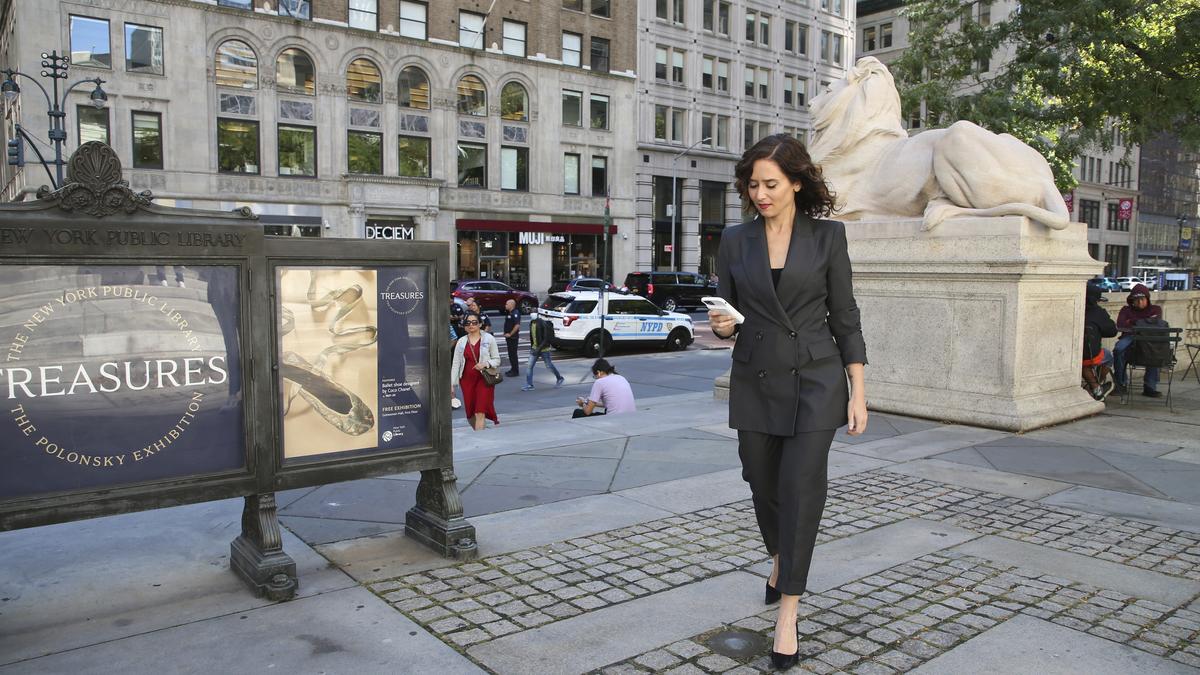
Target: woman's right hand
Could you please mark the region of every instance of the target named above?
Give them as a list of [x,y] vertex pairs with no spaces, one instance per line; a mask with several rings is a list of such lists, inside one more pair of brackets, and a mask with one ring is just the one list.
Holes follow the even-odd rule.
[[708,314],[710,326],[714,333],[723,338],[727,338],[733,335],[736,325],[734,318],[727,314],[714,310],[710,310]]

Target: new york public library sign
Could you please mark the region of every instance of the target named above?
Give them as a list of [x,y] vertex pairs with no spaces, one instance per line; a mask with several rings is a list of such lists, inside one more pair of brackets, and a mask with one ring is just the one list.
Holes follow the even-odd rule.
[[67,184],[54,192],[44,187],[32,201],[0,205],[0,531],[211,500],[244,497],[241,534],[231,543],[231,568],[258,593],[280,601],[293,596],[299,582],[294,561],[283,551],[275,491],[410,471],[421,471],[416,504],[406,515],[406,534],[447,556],[465,559],[476,556],[475,529],[464,519],[451,459],[449,357],[438,329],[449,321],[445,303],[432,301],[449,293],[449,249],[446,243],[265,237],[253,213],[176,209],[154,205],[149,192],[133,193],[121,179],[120,163],[107,145],[87,142],[70,160]]

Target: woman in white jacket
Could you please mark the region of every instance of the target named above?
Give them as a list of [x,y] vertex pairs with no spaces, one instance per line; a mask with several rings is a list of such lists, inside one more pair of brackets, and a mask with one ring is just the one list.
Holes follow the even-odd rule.
[[457,341],[454,351],[451,373],[451,387],[460,386],[465,414],[476,431],[484,429],[486,417],[498,426],[499,422],[494,406],[494,387],[487,385],[480,371],[488,367],[499,368],[501,361],[496,340],[490,333],[481,331],[481,316],[476,313],[469,313],[464,317],[463,324],[466,334]]

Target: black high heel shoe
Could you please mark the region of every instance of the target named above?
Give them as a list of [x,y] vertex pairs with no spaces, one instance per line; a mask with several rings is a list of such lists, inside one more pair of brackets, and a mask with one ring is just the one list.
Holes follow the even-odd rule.
[[772,586],[768,580],[765,587],[764,605],[770,605],[776,603],[781,599],[781,592]]
[[775,670],[785,671],[797,665],[799,661],[799,652],[797,648],[797,652],[790,654],[782,654],[772,650],[770,654],[772,665]]

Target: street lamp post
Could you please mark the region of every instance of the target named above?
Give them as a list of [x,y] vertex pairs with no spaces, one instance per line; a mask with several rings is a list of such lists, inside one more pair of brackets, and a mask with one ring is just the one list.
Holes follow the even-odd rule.
[[[40,77],[52,79],[52,94],[34,77],[13,69],[0,70],[7,77],[0,85],[0,94],[10,103],[18,97],[21,90],[15,79],[18,75],[30,80],[40,89],[46,100],[49,123],[48,137],[55,147],[55,171],[51,178],[54,189],[61,188],[64,179],[63,172],[65,164],[63,157],[62,146],[66,139],[64,107],[69,93],[81,84],[94,83],[95,87],[90,96],[91,104],[98,109],[104,108],[108,97],[100,85],[105,81],[100,78],[85,78],[70,84],[61,94],[59,81],[67,79],[70,60],[68,55],[60,55],[55,51],[42,54]],[[24,129],[17,125],[17,132],[27,139],[49,174],[48,164]]]
[[676,220],[678,208],[677,189],[677,162],[679,158],[687,154],[699,144],[711,141],[711,137],[706,137],[699,140],[673,156],[672,161],[672,183],[671,206],[671,270],[676,272],[678,267],[676,255]]

